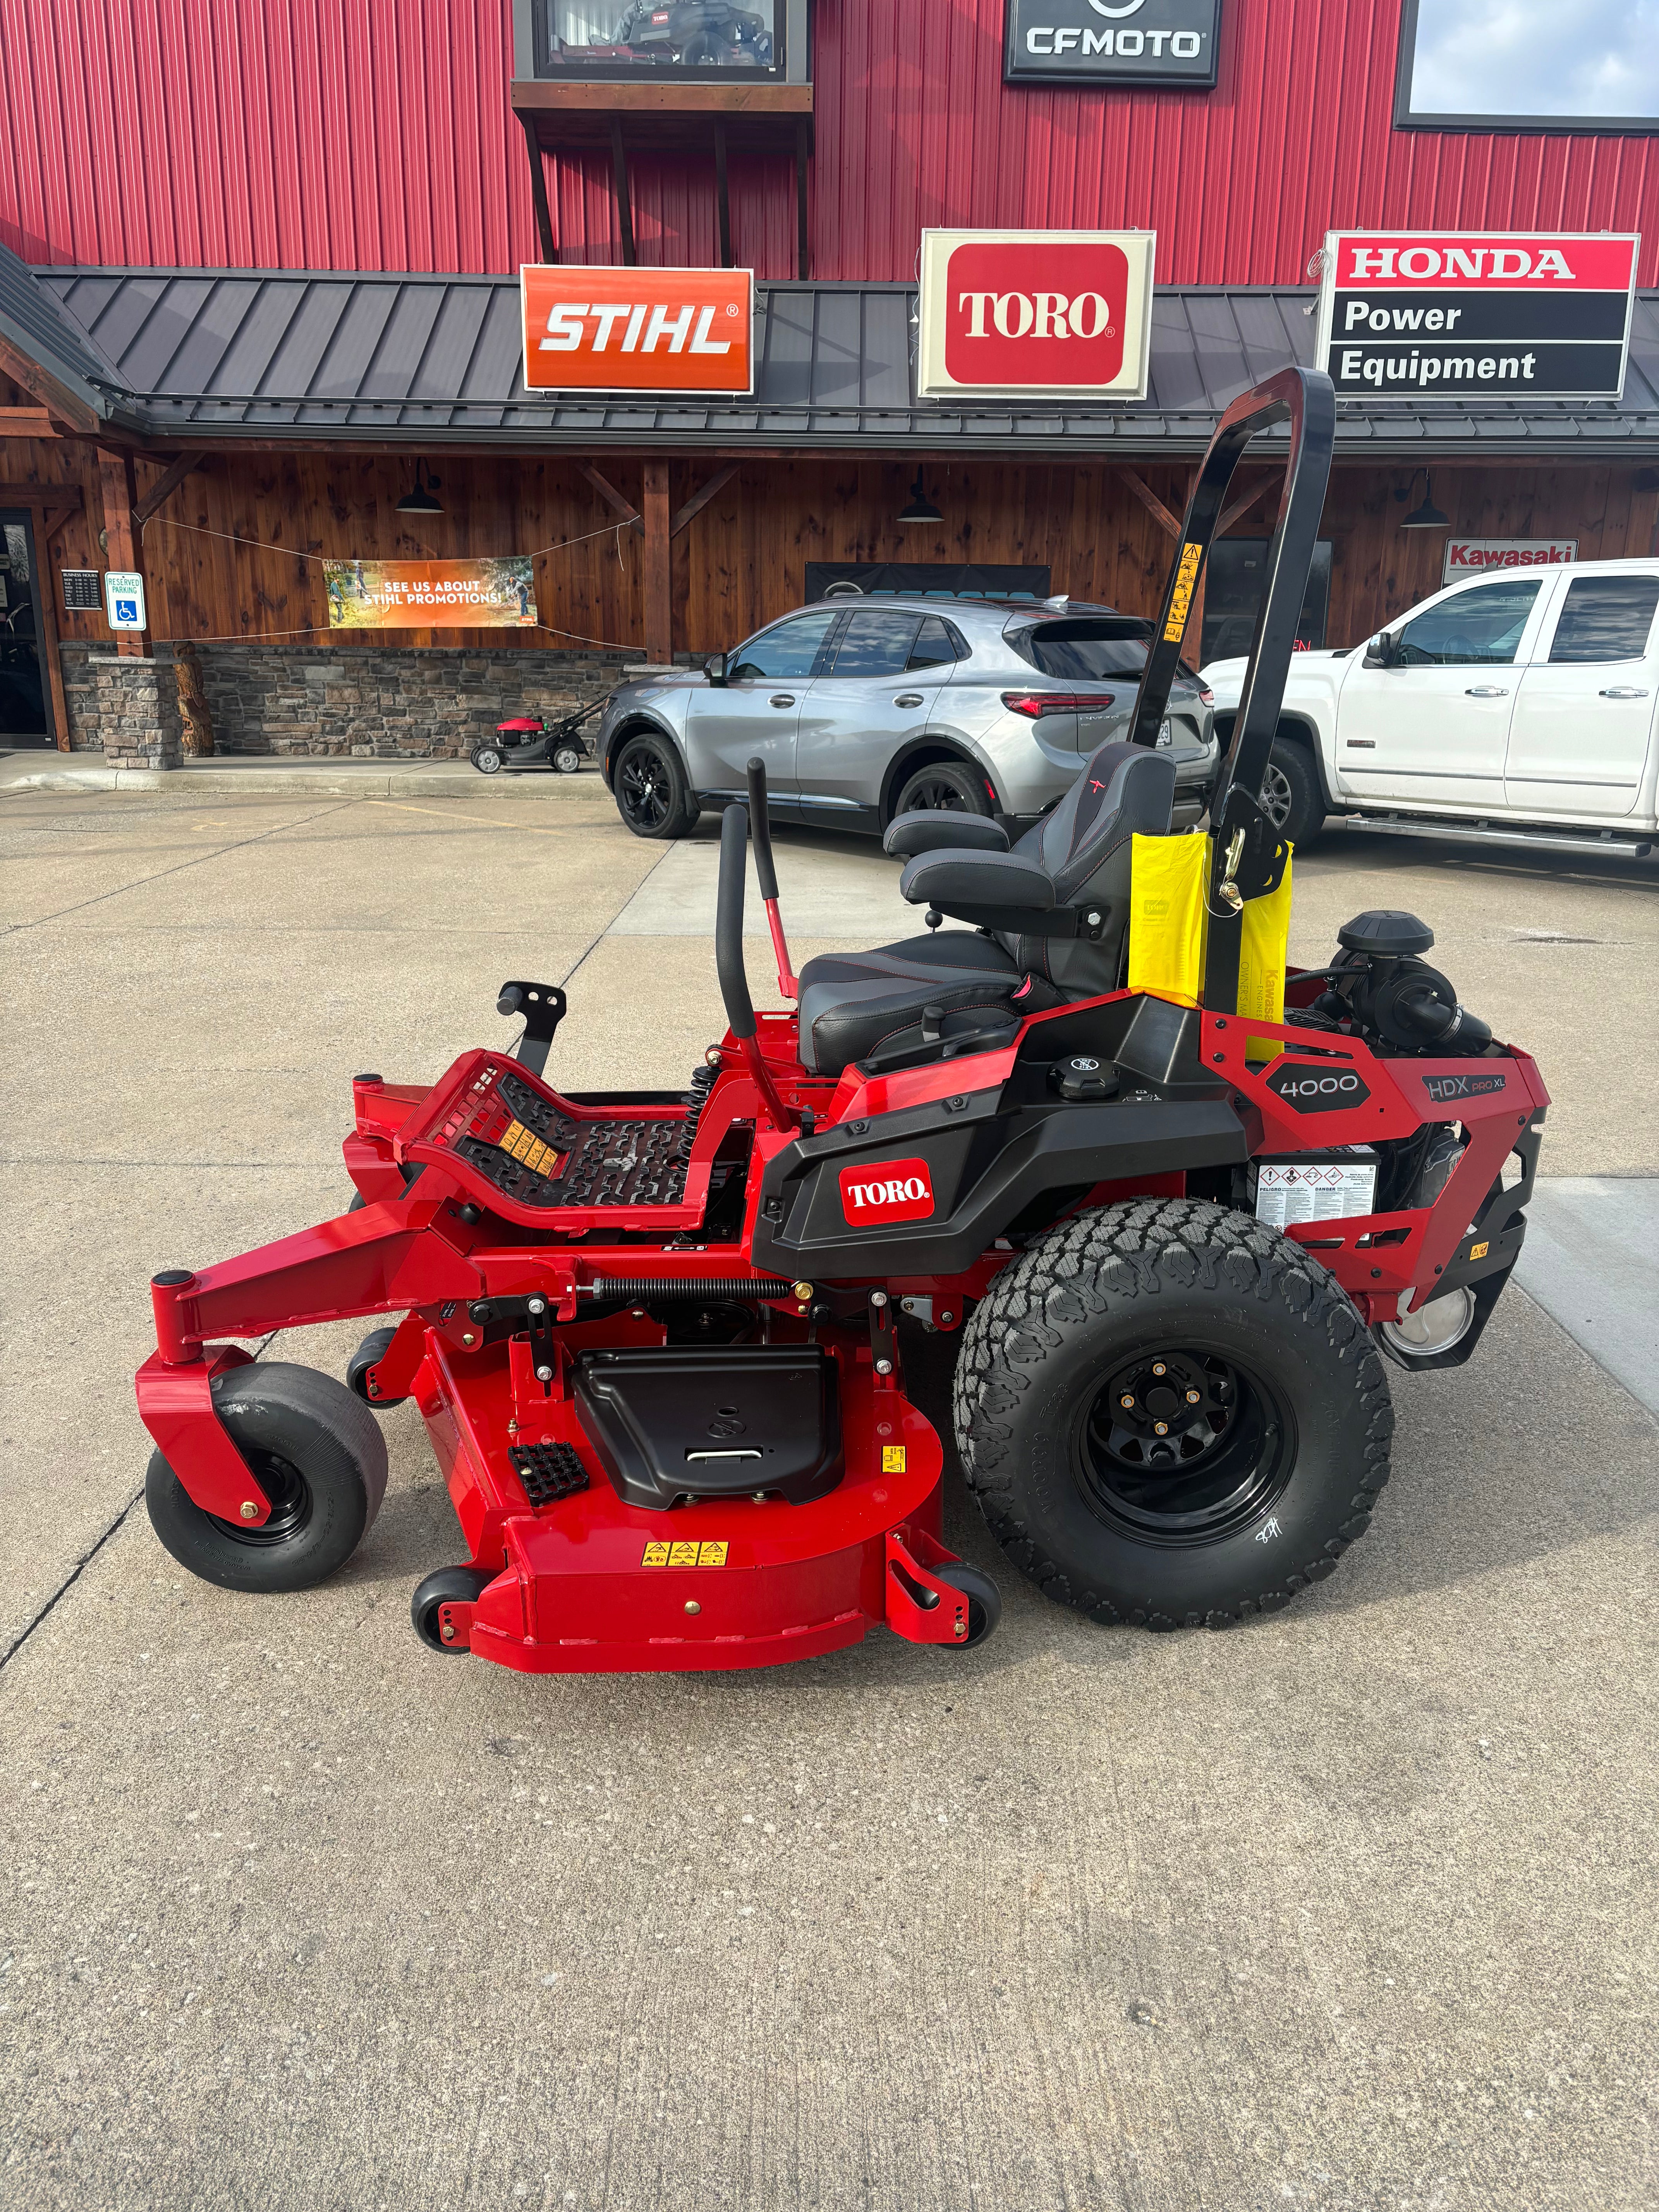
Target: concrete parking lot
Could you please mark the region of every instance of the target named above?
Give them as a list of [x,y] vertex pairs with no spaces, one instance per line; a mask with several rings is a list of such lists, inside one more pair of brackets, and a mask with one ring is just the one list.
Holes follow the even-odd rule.
[[[1653,1343],[1639,1317],[1659,1217],[1659,866],[1333,835],[1298,862],[1293,957],[1328,957],[1337,922],[1373,905],[1420,912],[1465,1000],[1538,1058],[1553,1095],[1529,1290],[1512,1287],[1470,1366],[1395,1382],[1396,1471],[1369,1538],[1291,1610],[1223,1636],[1109,1632],[1048,1603],[1003,1563],[951,1470],[946,1535],[1004,1582],[1005,1626],[983,1650],[946,1656],[879,1637],[825,1662],[747,1676],[530,1680],[426,1654],[408,1626],[410,1589],[459,1545],[413,1409],[388,1415],[392,1486],[369,1540],[343,1575],[307,1596],[256,1601],[192,1581],[156,1545],[138,1498],[147,1453],[130,1378],[149,1346],[148,1277],[239,1250],[337,1210],[351,1073],[434,1077],[460,1048],[507,1035],[493,1000],[506,975],[564,981],[572,999],[553,1068],[571,1086],[678,1082],[722,1026],[710,952],[714,843],[639,844],[586,775],[457,798],[14,792],[0,799],[5,1004],[0,1809],[7,1876],[0,1938],[0,2194],[28,2208],[459,2206],[910,2212],[1631,2209],[1653,2203]],[[799,955],[912,933],[892,866],[863,844],[779,833],[784,908]],[[282,1347],[338,1374],[360,1329],[344,1326]],[[940,1340],[911,1346],[922,1402],[946,1426]]]

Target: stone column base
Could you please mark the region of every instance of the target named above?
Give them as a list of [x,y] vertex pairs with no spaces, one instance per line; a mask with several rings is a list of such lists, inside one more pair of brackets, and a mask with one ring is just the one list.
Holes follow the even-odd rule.
[[94,689],[94,711],[103,734],[104,759],[112,767],[171,769],[179,766],[182,755],[181,726],[177,701],[176,680],[172,665],[153,658],[94,653],[88,661]]

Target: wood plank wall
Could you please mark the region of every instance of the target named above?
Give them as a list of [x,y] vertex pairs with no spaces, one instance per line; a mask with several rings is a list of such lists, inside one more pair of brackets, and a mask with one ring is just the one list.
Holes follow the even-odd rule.
[[[143,533],[155,637],[358,644],[642,645],[642,544],[568,461],[547,458],[434,456],[445,514],[428,521],[396,515],[396,501],[412,483],[412,460],[387,455],[238,452],[213,456],[178,489]],[[896,525],[916,463],[848,459],[748,462],[672,543],[676,648],[700,652],[726,647],[800,603],[808,559],[1048,562],[1055,590],[1147,614],[1155,612],[1172,542],[1107,462],[1032,463],[972,459],[922,464],[927,489],[945,519],[932,529]],[[321,556],[388,557],[502,555],[575,540],[537,562],[539,629],[329,633]],[[1437,469],[1433,495],[1460,534],[1577,538],[1584,560],[1649,552],[1659,522],[1659,495],[1634,489],[1632,468],[1495,465]],[[1351,644],[1439,586],[1442,536],[1399,530],[1407,469],[1343,467],[1334,475],[1324,526],[1334,545],[1329,641]],[[0,441],[0,480],[82,483],[87,510],[62,527],[46,557],[47,567],[106,565],[95,540],[101,520],[94,449],[76,441]],[[719,465],[703,457],[670,463],[670,505],[676,511]],[[1143,465],[1142,480],[1177,515],[1183,507],[1190,471]],[[597,461],[610,481],[637,506],[641,462],[613,455]],[[64,639],[108,643],[100,616],[61,612]],[[1264,535],[1272,503],[1265,499],[1234,534]],[[167,462],[138,462],[141,498]]]

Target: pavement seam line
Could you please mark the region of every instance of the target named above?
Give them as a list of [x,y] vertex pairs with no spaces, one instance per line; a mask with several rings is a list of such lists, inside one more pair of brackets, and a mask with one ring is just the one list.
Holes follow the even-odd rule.
[[302,827],[362,802],[348,799],[337,805],[321,809],[297,822],[275,825],[257,835],[216,847],[149,876],[141,878],[73,906],[31,921],[11,925],[8,933],[16,933],[43,926],[160,881],[212,860],[243,849],[288,829]]
[[[102,1549],[118,1531],[146,1494],[142,1486],[85,1553],[0,1656],[0,1673],[4,1669],[78,1580]],[[257,1346],[252,1358],[258,1360],[279,1332],[273,1330]]]
[[539,835],[568,836],[598,826],[608,826],[609,817],[602,817],[600,823],[576,823],[557,827],[491,821],[487,818],[413,805],[388,799],[369,798],[357,803],[386,808],[393,811],[411,811],[453,822],[464,821],[501,830]]

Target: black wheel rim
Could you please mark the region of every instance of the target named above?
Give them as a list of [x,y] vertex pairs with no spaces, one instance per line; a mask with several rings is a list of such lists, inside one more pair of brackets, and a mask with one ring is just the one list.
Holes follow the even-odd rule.
[[925,778],[911,787],[903,811],[974,811],[964,795],[954,782],[942,778]]
[[1262,810],[1276,829],[1282,829],[1289,817],[1292,805],[1292,794],[1290,784],[1282,769],[1270,762],[1264,774],[1260,798]]
[[1119,1533],[1137,1542],[1160,1547],[1198,1547],[1218,1543],[1267,1520],[1287,1486],[1297,1453],[1293,1424],[1279,1396],[1259,1374],[1211,1348],[1172,1346],[1151,1348],[1120,1363],[1083,1410],[1076,1431],[1074,1462],[1080,1486],[1093,1511]]
[[622,811],[630,824],[647,829],[659,828],[668,817],[672,798],[667,766],[653,750],[642,747],[626,755],[618,769],[617,791]]
[[211,1516],[216,1528],[238,1543],[251,1548],[268,1548],[293,1540],[308,1523],[312,1514],[312,1495],[302,1474],[290,1462],[271,1452],[242,1447],[242,1454],[271,1509],[266,1522],[257,1527]]

